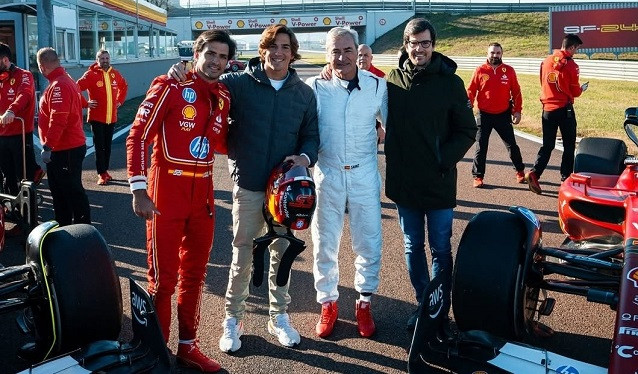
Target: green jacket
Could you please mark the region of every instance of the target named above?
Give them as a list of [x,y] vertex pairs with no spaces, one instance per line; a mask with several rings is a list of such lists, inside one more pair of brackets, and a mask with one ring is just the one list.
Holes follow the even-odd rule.
[[399,68],[392,70],[386,78],[388,85],[388,111],[387,132],[385,141],[386,169],[386,195],[397,204],[411,208],[428,210],[452,208],[456,206],[457,164],[474,143],[477,127],[462,79],[455,74],[457,65],[454,61],[437,52],[433,52],[431,62],[423,69],[416,72],[405,51],[399,62]]

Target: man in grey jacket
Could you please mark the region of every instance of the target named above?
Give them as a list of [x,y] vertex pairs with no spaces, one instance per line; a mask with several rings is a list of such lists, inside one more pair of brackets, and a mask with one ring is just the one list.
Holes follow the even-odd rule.
[[[219,342],[220,351],[235,352],[242,346],[240,338],[244,330],[245,301],[249,294],[249,284],[252,272],[252,240],[261,235],[265,227],[265,221],[262,214],[267,180],[272,169],[283,161],[289,160],[298,165],[307,167],[316,163],[319,143],[316,100],[312,89],[301,80],[290,64],[301,57],[298,52],[299,45],[294,33],[284,25],[278,24],[266,28],[262,34],[259,46],[259,56],[250,61],[245,72],[222,75],[220,79],[228,88],[231,94],[231,103],[228,142],[228,154],[229,170],[234,181],[233,196],[233,255],[226,295],[226,317],[222,325],[224,330]],[[276,239],[270,247],[269,292],[270,317],[267,330],[285,346],[294,346],[300,342],[300,334],[291,324],[286,308],[291,300],[288,292],[289,284],[279,287],[276,283],[277,270],[285,249],[285,242]],[[183,71],[175,64],[168,74],[180,80]]]

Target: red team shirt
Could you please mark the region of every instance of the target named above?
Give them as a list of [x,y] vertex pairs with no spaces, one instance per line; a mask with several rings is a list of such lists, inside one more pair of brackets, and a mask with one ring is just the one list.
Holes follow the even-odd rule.
[[475,98],[477,101],[479,110],[491,114],[499,114],[508,110],[510,103],[510,98],[513,102],[512,113],[518,112],[522,112],[522,98],[520,86],[514,69],[510,66],[505,64],[501,64],[494,68],[488,62],[475,69],[467,91],[470,102],[473,106]]

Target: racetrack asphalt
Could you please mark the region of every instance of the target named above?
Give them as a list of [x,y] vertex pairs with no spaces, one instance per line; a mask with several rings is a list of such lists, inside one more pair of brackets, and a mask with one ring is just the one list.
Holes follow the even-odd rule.
[[[407,370],[406,362],[411,336],[405,329],[405,322],[416,306],[404,262],[402,238],[394,204],[382,194],[383,252],[380,289],[372,299],[372,309],[378,332],[370,339],[359,338],[354,317],[354,303],[359,294],[353,289],[354,259],[350,238],[351,229],[346,218],[339,259],[340,269],[339,300],[340,318],[331,337],[322,339],[315,336],[314,329],[321,307],[315,300],[312,272],[312,246],[309,230],[299,233],[309,246],[293,264],[290,293],[292,298],[289,311],[293,323],[303,337],[297,348],[283,348],[266,330],[268,313],[266,285],[258,287],[251,286],[241,350],[231,355],[219,352],[218,344],[224,312],[224,296],[232,254],[231,181],[227,172],[225,156],[218,156],[214,167],[216,233],[203,293],[199,339],[202,350],[219,361],[227,373],[401,373]],[[505,148],[497,135],[493,135],[490,144],[484,189],[472,188],[471,168],[474,148],[469,151],[458,166],[458,205],[455,210],[452,246],[455,251],[467,222],[478,212],[484,210],[504,210],[513,205],[525,206],[533,210],[542,222],[544,246],[559,246],[565,238],[558,225],[557,196],[560,179],[558,168],[561,152],[555,150],[549,165],[541,180],[543,195],[535,195],[523,184],[515,183],[515,174]],[[111,248],[121,280],[125,311],[122,341],[131,338],[127,278],[132,278],[146,286],[145,222],[132,213],[130,192],[126,178],[125,136],[114,140],[111,173],[115,179],[106,186],[96,186],[95,155],[89,155],[84,162],[83,182],[89,197],[94,225],[102,234]],[[541,319],[558,332],[551,338],[526,342],[548,348],[557,353],[603,366],[607,365],[615,313],[607,306],[588,303],[582,297],[551,293],[557,300],[553,315]],[[17,313],[10,313],[0,317],[0,372],[11,373],[27,368],[29,364],[16,357],[16,349],[27,340],[19,333],[14,320]],[[0,255],[0,262],[6,266],[24,263],[24,253],[17,238],[9,238],[7,247]],[[517,137],[528,170],[532,165],[540,145],[530,140]],[[40,212],[41,220],[53,219],[51,197],[45,180],[38,190],[44,196]],[[379,165],[382,175],[385,180],[385,158],[382,144],[379,151]],[[317,72],[299,66],[300,74],[308,76]],[[177,345],[176,340],[172,338],[169,347],[175,352]],[[172,337],[177,335],[176,320],[173,321]],[[498,316],[484,315],[485,320],[498,320]],[[179,368],[181,373],[193,373],[197,371]]]

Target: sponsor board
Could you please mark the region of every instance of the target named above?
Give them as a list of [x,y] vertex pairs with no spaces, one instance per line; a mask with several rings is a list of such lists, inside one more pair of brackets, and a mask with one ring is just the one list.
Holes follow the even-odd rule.
[[366,26],[367,17],[365,13],[353,13],[345,15],[331,15],[299,16],[271,17],[246,17],[242,18],[234,17],[204,18],[199,18],[193,17],[191,21],[192,30],[242,30],[251,29],[262,30],[267,27],[276,24],[281,24],[286,25],[295,29],[304,28],[347,26],[353,27],[362,26]]

